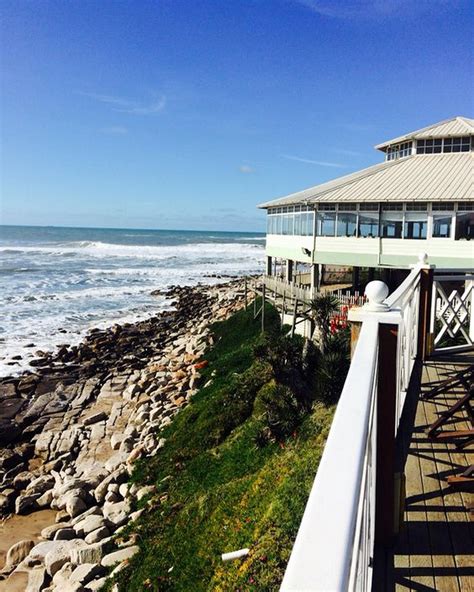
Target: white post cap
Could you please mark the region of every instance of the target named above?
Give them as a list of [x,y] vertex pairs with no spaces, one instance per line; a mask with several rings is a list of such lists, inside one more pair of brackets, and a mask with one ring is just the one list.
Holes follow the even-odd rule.
[[389,306],[383,301],[388,297],[389,290],[386,284],[380,280],[376,280],[368,283],[365,290],[365,295],[368,299],[368,302],[364,305],[364,309],[375,312],[385,312],[390,310]]

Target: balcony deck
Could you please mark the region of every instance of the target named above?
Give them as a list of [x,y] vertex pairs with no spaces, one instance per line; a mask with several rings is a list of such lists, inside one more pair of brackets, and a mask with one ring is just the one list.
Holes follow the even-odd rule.
[[[449,486],[446,477],[459,474],[474,462],[474,446],[457,449],[454,443],[441,443],[427,436],[425,429],[438,419],[440,413],[453,405],[466,392],[460,387],[456,387],[431,399],[424,399],[415,396],[412,408],[402,420],[413,427],[404,431],[399,443],[400,461],[406,476],[406,498],[403,528],[392,551],[376,552],[376,556],[373,591],[384,592],[408,590],[421,591],[463,592],[474,591],[474,524],[472,520],[473,495],[467,491]],[[429,361],[424,364],[421,374],[421,387],[413,386],[421,395],[436,383],[445,379],[465,366],[441,361]],[[447,430],[460,430],[472,427],[466,411],[457,413],[442,429]]]

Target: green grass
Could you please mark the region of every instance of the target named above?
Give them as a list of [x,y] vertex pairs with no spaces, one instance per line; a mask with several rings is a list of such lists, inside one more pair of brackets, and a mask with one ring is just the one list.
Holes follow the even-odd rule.
[[[317,467],[332,418],[333,406],[316,403],[294,435],[282,444],[271,442],[261,448],[254,444],[262,423],[254,412],[253,403],[258,392],[272,377],[268,365],[254,361],[252,351],[260,335],[260,319],[253,320],[253,311],[249,309],[213,326],[215,345],[206,355],[209,365],[203,372],[202,384],[212,381],[197,393],[188,407],[181,411],[162,433],[167,442],[156,456],[140,461],[131,479],[138,484],[155,483],[159,492],[151,501],[151,507],[133,527],[141,550],[118,576],[119,589],[123,591],[153,590],[157,592],[252,591],[268,592],[278,590]],[[246,558],[223,564],[221,553],[235,550],[249,546],[250,552]],[[266,310],[267,331],[279,332],[279,317],[269,304]]]

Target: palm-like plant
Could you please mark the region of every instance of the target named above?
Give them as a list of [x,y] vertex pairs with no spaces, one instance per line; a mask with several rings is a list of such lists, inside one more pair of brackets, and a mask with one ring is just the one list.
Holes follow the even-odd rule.
[[310,302],[311,313],[315,323],[319,331],[319,342],[320,348],[323,353],[327,349],[327,345],[330,337],[330,326],[331,318],[339,309],[339,301],[333,294],[329,293],[327,294],[319,294]]

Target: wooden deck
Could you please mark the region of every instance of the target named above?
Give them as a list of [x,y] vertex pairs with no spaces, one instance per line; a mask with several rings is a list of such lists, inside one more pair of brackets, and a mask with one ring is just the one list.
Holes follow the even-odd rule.
[[[462,365],[438,361],[429,361],[418,371],[419,378],[412,391],[413,401],[402,420],[405,424],[399,444],[399,468],[406,474],[406,496],[403,527],[393,549],[376,551],[373,592],[412,591],[474,592],[474,523],[469,508],[473,505],[474,497],[472,493],[449,486],[446,481],[447,476],[460,474],[465,468],[474,463],[474,448],[473,444],[461,450],[457,449],[454,443],[440,443],[426,435],[426,428],[438,419],[440,413],[453,405],[465,392],[462,387],[454,388],[431,399],[424,400],[416,395],[422,394],[463,367]],[[462,411],[454,416],[442,429],[448,430],[459,430],[471,428],[466,412]]]

